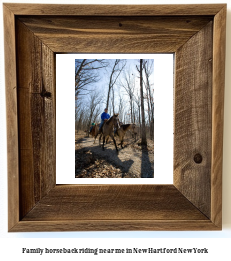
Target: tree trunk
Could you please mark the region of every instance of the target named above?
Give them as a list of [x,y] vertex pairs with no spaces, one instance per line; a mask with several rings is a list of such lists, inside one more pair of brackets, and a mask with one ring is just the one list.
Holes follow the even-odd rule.
[[117,79],[122,71],[125,65],[125,64],[121,67],[123,68],[116,68],[119,67],[119,64],[121,60],[120,59],[116,59],[116,60],[113,67],[110,77],[108,89],[108,93],[107,98],[106,107],[107,109],[109,105],[110,93],[113,87],[117,80]]
[[114,99],[114,87],[112,90],[112,104],[113,112],[113,116],[115,114],[115,110]]
[[144,60],[140,59],[140,88],[141,104],[141,112],[142,124],[141,128],[142,130],[141,145],[147,145],[146,135],[145,122],[145,117],[144,106],[143,89],[143,78],[142,73],[143,61]]
[[150,137],[153,141],[154,137],[154,111],[153,96],[151,90],[149,78],[152,72],[150,69],[152,67],[148,68],[148,64],[146,63],[144,67],[145,71],[146,79],[146,83],[147,97],[148,105],[149,119],[150,133]]
[[133,123],[133,115],[132,102],[132,97],[130,97],[130,110],[131,114],[130,115],[131,123]]
[[93,112],[91,109],[91,111],[88,123],[88,130],[87,128],[88,132],[88,135],[87,135],[89,138],[89,130],[91,126],[92,120]]
[[139,127],[140,125],[139,131],[139,135],[141,138],[141,120],[140,109],[140,105],[138,106],[139,114]]

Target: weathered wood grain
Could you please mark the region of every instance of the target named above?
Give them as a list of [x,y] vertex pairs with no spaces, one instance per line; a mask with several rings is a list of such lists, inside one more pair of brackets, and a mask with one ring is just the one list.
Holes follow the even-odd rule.
[[[40,198],[40,172],[36,169],[41,167],[39,165],[36,161],[39,157],[34,157],[33,143],[37,144],[37,141],[32,135],[33,122],[31,118],[34,113],[31,109],[32,106],[31,93],[34,88],[33,79],[39,79],[34,76],[33,63],[34,53],[32,50],[38,49],[39,51],[41,43],[35,42],[33,34],[23,24],[16,21],[16,37],[17,47],[16,51],[17,55],[17,70],[18,108],[18,121],[19,143],[19,148],[20,166],[19,170],[20,176],[19,188],[20,202],[20,219],[33,208]],[[39,91],[40,82],[36,84],[38,91]],[[41,56],[39,55],[39,61]],[[41,131],[41,125],[39,129]]]
[[212,145],[211,180],[212,189],[211,196],[211,219],[218,227],[222,227],[222,166],[223,144],[223,136],[224,114],[224,100],[225,78],[225,51],[226,43],[225,45],[226,33],[226,14],[227,10],[226,6],[214,17],[214,27],[213,50],[213,91],[212,122]]
[[217,14],[224,4],[211,4],[171,5],[70,5],[48,4],[25,4],[5,3],[4,5],[14,12],[15,15],[52,15],[69,16],[73,15],[84,16],[178,16],[185,15],[189,16],[196,15],[204,16],[209,15],[213,15]]
[[8,229],[11,229],[19,220],[19,190],[18,186],[19,180],[19,166],[18,143],[18,133],[17,118],[18,114],[17,107],[17,94],[16,71],[16,64],[15,41],[15,33],[14,14],[7,8],[3,4],[4,31],[5,60],[5,76],[6,98],[6,106],[7,132],[7,158],[8,180]]
[[41,18],[37,17],[19,17],[20,21],[24,23],[36,36],[54,52],[63,52],[64,48],[66,52],[91,53],[103,53],[107,52],[112,53],[153,53],[153,49],[156,52],[175,52],[178,48],[195,34],[209,22],[213,18],[210,16],[199,18],[194,16],[190,17],[181,17],[96,17],[45,17]]
[[211,218],[211,163],[212,117],[211,113],[212,103],[212,69],[213,47],[212,43],[213,31],[213,23],[211,22],[201,30],[176,52],[175,100],[175,119],[174,142],[174,184],[182,193],[186,197],[207,216]]
[[20,159],[20,216],[21,218],[33,208],[35,204],[55,186],[55,126],[54,87],[54,53],[46,46],[23,24],[16,19],[17,51],[17,66],[18,76],[17,80],[18,90],[18,108],[19,114],[18,123],[19,129]]
[[51,34],[52,36],[59,35],[72,35],[76,34],[83,35],[98,34],[99,36],[111,34],[134,35],[147,35],[151,34],[164,35],[170,35],[174,37],[174,35],[190,34],[192,35],[196,33],[210,21],[214,18],[211,16],[200,17],[196,16],[187,17],[189,16],[171,17],[164,16],[158,17],[105,17],[101,16],[93,17],[89,16],[85,17],[73,16],[62,17],[50,16],[41,17],[37,16],[19,16],[19,20],[23,23],[36,35]]
[[[221,182],[222,144],[218,139],[222,138],[223,123],[223,88],[220,95],[220,88],[224,87],[224,71],[225,5],[112,6],[4,4],[7,106],[8,146],[9,215],[9,231],[67,231],[80,230],[84,231],[97,230],[221,230]],[[74,52],[80,50],[84,52],[124,53],[129,52],[176,52],[176,79],[175,136],[175,162],[174,185],[165,186],[145,185],[97,185],[87,186],[77,185],[55,186],[55,52]],[[73,26],[73,21],[78,21],[77,25]],[[15,49],[18,55],[15,60]],[[17,39],[15,46],[15,34]]]
[[216,226],[192,204],[172,185],[139,185],[135,186],[131,185],[71,185],[58,185],[47,194],[23,219],[18,225],[13,228],[11,232],[16,231],[50,231],[75,231],[73,230],[84,231],[109,230],[113,231],[118,230],[122,231],[131,230],[193,230],[197,229],[204,230],[217,230]]
[[61,221],[22,221],[17,224],[12,228],[10,232],[34,232],[49,231],[53,232],[60,231],[141,231],[167,231],[193,231],[202,230],[204,231],[219,230],[211,221],[207,220],[133,220],[129,221],[125,220],[83,220],[79,221],[73,220],[63,220]]
[[37,220],[41,221],[58,220],[144,220],[175,220],[179,219],[184,220],[207,220],[207,218],[196,208],[172,185],[167,186],[161,185],[157,186],[149,185],[139,185],[135,186],[127,185],[97,185],[93,186],[81,185],[83,186],[58,185],[45,196],[23,219],[23,221],[30,221]]
[[41,195],[42,197],[46,195],[50,189],[54,187],[56,183],[56,143],[55,134],[56,130],[55,117],[55,80],[55,69],[54,57],[55,55],[46,45],[42,44],[42,56],[41,63],[42,73],[41,77],[42,87],[42,91],[40,94],[43,100],[43,106],[42,121],[44,129],[43,130],[43,139],[41,142],[41,155],[43,156],[42,161],[40,166],[41,174]]

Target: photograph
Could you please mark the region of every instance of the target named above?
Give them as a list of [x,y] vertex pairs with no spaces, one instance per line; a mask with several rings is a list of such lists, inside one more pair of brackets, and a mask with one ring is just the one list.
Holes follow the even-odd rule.
[[154,178],[154,59],[75,59],[75,178]]
[[[166,54],[56,54],[56,165],[56,184],[152,184],[173,184],[173,143],[174,137],[173,133],[174,97],[174,53]],[[65,100],[63,93],[65,85]]]

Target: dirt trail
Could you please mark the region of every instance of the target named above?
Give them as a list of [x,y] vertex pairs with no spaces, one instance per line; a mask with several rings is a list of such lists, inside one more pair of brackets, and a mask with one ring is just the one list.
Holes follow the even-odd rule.
[[[105,150],[103,151],[99,144],[97,139],[94,145],[94,139],[90,137],[83,137],[76,140],[76,152],[80,157],[80,154],[84,155],[85,161],[88,161],[88,166],[83,171],[79,166],[78,173],[82,173],[80,177],[85,177],[82,172],[86,174],[89,172],[89,169],[97,169],[99,166],[101,169],[96,170],[96,173],[101,173],[101,176],[95,176],[98,177],[107,177],[106,173],[112,171],[115,175],[112,177],[125,178],[134,178],[149,177],[153,177],[154,173],[154,157],[152,145],[142,150],[140,146],[132,140],[125,141],[125,146],[122,150],[118,144],[119,153],[117,155],[115,148],[114,143],[105,144]],[[103,163],[103,168],[98,165],[102,165]],[[119,142],[117,139],[117,145]],[[103,162],[99,162],[100,159]],[[85,164],[83,162],[82,166]]]

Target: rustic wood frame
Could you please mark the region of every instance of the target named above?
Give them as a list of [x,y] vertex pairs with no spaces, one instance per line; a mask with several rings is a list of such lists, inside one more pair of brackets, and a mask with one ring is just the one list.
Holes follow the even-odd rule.
[[[226,4],[192,5],[111,6],[107,5],[79,5],[3,4],[6,79],[8,171],[8,230],[12,232],[33,231],[143,230],[222,230],[222,213],[221,209],[223,115],[225,52]],[[150,53],[175,52],[175,117],[174,162],[174,185],[55,185],[55,53],[81,52],[86,53]]]

